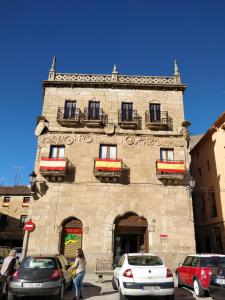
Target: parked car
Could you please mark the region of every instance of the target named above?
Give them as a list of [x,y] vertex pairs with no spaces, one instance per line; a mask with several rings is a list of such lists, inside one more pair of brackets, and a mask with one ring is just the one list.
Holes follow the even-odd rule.
[[67,288],[71,285],[71,277],[68,271],[69,265],[66,259],[63,255],[51,255],[47,256],[29,256],[24,258],[21,263],[17,271],[13,275],[9,284],[8,296],[8,300],[13,300],[17,296],[46,296],[50,295],[55,296],[54,299],[63,299],[64,291]]
[[208,288],[210,296],[215,300],[224,300],[225,298],[225,267],[220,267],[222,268],[218,268],[216,273],[213,273],[212,277],[209,284]]
[[156,255],[152,253],[129,253],[124,255],[120,258],[119,262],[115,268],[112,280],[112,284],[114,289],[119,291],[119,299],[122,300],[127,299],[127,296],[164,296],[168,300],[174,300],[174,280],[172,272],[166,267],[160,258]]
[[208,290],[209,282],[213,273],[213,271],[217,270],[219,266],[225,266],[225,255],[215,254],[193,254],[195,255],[190,255],[186,257],[183,263],[178,267],[176,271],[178,279],[178,287],[185,286],[190,287],[194,289],[196,296],[201,297],[205,296],[205,295]]

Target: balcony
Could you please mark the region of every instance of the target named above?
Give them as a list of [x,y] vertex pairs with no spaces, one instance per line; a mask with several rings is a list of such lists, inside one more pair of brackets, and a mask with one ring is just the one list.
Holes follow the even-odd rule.
[[175,183],[184,179],[186,171],[185,168],[184,161],[173,161],[157,160],[156,163],[156,174],[158,179],[166,183],[173,182]]
[[57,122],[61,125],[67,127],[75,127],[80,125],[82,121],[82,114],[80,109],[78,108],[77,108],[73,110],[69,112],[71,113],[65,113],[65,109],[64,107],[60,107],[58,108],[57,117]]
[[141,127],[141,117],[138,115],[137,110],[130,110],[124,111],[120,109],[118,111],[118,123],[121,128],[130,129],[136,129]]
[[90,111],[87,107],[84,110],[84,115],[83,122],[85,126],[90,127],[103,127],[106,125],[107,121],[107,116],[104,112],[102,108],[98,109],[94,111],[95,110]]
[[68,175],[71,164],[68,160],[67,158],[48,158],[42,157],[40,160],[40,166],[39,170],[41,175],[45,177],[47,180],[52,181],[63,181],[66,176]]
[[105,182],[119,182],[122,177],[123,173],[123,170],[126,169],[126,168],[121,159],[107,159],[95,158],[94,174],[100,181]]
[[170,119],[167,111],[162,111],[155,115],[152,115],[151,110],[150,112],[149,110],[145,112],[145,123],[148,128],[152,130],[166,130],[170,128]]

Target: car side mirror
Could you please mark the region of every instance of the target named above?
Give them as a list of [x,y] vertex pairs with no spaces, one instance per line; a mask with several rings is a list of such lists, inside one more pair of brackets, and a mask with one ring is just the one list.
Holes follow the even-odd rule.
[[182,263],[180,263],[179,262],[178,267],[181,267],[182,265]]
[[113,263],[112,266],[114,270],[116,267],[118,267],[118,264],[117,263]]

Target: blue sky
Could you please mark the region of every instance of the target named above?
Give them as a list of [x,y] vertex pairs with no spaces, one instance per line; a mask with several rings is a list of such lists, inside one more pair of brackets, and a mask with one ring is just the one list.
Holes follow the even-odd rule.
[[186,119],[192,123],[189,131],[193,134],[204,133],[219,115],[224,111],[225,85],[225,0],[214,1],[204,0],[174,0],[169,1],[163,0],[91,0],[41,0],[37,1],[23,0],[0,0],[0,90],[1,112],[0,122],[1,144],[0,184],[8,185],[21,184],[28,184],[29,180],[28,175],[33,169],[36,152],[36,140],[34,133],[36,117],[41,114],[42,100],[42,91],[41,82],[47,78],[53,55],[57,56],[57,71],[72,73],[111,73],[113,64],[117,64],[118,70],[120,74],[155,75],[173,75],[173,59],[178,60],[183,83],[188,85],[184,98]]

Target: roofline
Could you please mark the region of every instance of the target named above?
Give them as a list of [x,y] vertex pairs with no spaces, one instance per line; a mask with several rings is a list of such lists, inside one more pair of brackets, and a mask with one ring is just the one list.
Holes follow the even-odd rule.
[[212,136],[212,134],[216,132],[221,125],[225,122],[225,110],[211,126],[206,132],[203,136],[194,147],[195,148],[191,149],[190,154],[194,152],[195,150],[196,152],[196,148],[200,146],[202,144],[211,136]]

